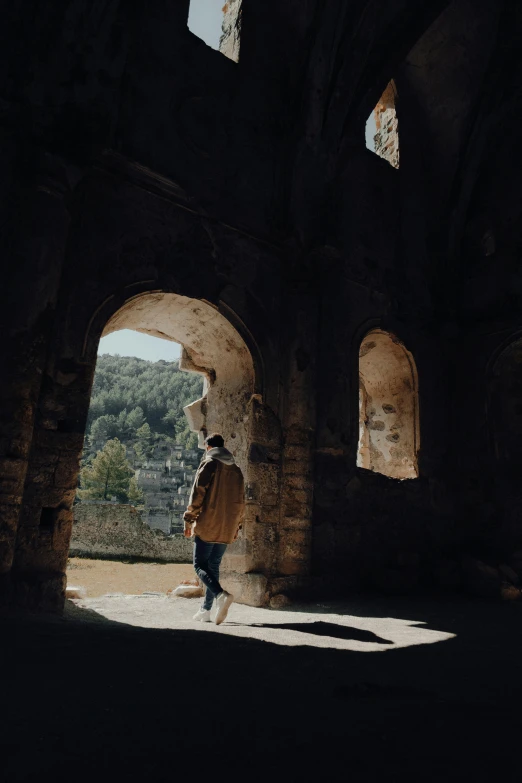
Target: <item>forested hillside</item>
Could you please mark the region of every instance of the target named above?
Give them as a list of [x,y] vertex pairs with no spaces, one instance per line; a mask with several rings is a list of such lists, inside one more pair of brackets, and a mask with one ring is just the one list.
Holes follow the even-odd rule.
[[148,424],[153,436],[168,437],[187,447],[195,447],[196,436],[190,433],[182,408],[203,395],[203,376],[180,371],[177,361],[169,362],[162,360],[155,362],[115,355],[100,355],[97,361],[87,428],[88,442],[95,443],[117,437],[124,442],[135,438],[137,430]]

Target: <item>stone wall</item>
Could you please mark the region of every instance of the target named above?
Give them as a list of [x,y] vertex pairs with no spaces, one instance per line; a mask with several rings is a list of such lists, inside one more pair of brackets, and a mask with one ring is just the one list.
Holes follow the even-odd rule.
[[159,531],[150,529],[142,520],[140,515],[131,505],[91,505],[79,504],[74,507],[74,519],[70,552],[71,556],[86,556],[106,558],[138,557],[158,561],[187,563],[192,561],[192,542],[179,535],[168,537]]
[[220,39],[219,48],[220,52],[237,63],[239,59],[241,28],[242,6],[242,0],[228,0],[223,7],[223,13],[222,34]]
[[399,144],[398,123],[395,105],[395,88],[392,82],[390,82],[375,108],[373,113],[376,127],[376,133],[374,137],[375,152],[381,157],[386,160],[395,168],[399,168]]
[[[248,601],[265,603],[315,572],[331,582],[332,574],[358,572],[380,586],[385,578],[413,582],[437,556],[476,550],[482,561],[506,540],[512,548],[522,536],[517,481],[522,466],[514,417],[522,404],[517,374],[501,362],[491,375],[491,361],[522,335],[521,176],[513,160],[522,113],[520,38],[522,17],[515,4],[444,2],[410,4],[405,25],[403,1],[389,0],[382,14],[370,2],[329,4],[316,0],[245,4],[239,65],[187,33],[188,0],[158,5],[69,1],[66,15],[15,0],[6,15],[3,53],[0,203],[6,273],[0,292],[3,329],[0,422],[0,601],[61,609],[77,479],[99,337],[124,326],[169,337],[184,345],[185,368],[207,376],[207,428],[220,428],[245,471],[249,499],[243,532],[223,563]],[[403,482],[356,466],[359,431],[359,349],[364,336],[376,328],[395,335],[410,351],[418,371],[420,448],[417,478]],[[394,97],[382,92],[394,76],[400,101],[400,172],[364,148],[364,121],[378,103],[378,151],[394,158]],[[390,401],[380,396],[386,444],[397,432]],[[226,29],[237,0],[224,11]],[[40,42],[53,40],[51,60]]]

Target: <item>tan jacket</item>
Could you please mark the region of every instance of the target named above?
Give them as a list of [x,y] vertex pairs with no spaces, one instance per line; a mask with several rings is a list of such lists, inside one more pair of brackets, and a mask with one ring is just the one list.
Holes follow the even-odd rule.
[[236,465],[232,455],[226,448],[214,448],[207,452],[197,471],[184,519],[187,524],[196,523],[193,532],[204,541],[216,543],[232,543],[235,539],[239,527],[243,519],[245,502],[244,497],[244,480],[240,468]]

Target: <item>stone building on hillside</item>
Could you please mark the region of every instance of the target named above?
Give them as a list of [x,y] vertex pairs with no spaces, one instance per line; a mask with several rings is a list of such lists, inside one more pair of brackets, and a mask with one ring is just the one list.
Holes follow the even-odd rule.
[[[190,0],[159,3],[73,0],[33,3],[11,0],[2,18],[0,223],[2,230],[0,429],[0,601],[33,608],[61,611],[79,464],[100,337],[127,328],[176,341],[182,346],[180,368],[204,378],[203,395],[184,409],[200,444],[206,433],[220,431],[245,475],[247,500],[243,530],[222,561],[228,585],[238,600],[264,606],[277,596],[326,585],[335,596],[364,585],[387,591],[471,586],[469,559],[482,560],[497,595],[507,574],[522,575],[522,184],[519,137],[522,108],[522,4],[508,0],[357,0],[226,3],[221,52],[205,45],[187,26]],[[185,460],[175,455],[177,485],[172,508],[186,496]],[[375,129],[366,143],[365,128],[370,116]]]
[[174,445],[167,459],[150,458],[145,461],[142,466],[135,471],[138,487],[144,491],[144,507],[143,517],[152,529],[158,529],[167,534],[180,532],[183,528],[182,515],[186,507],[186,501],[194,480],[197,465],[201,457],[201,453],[196,450],[189,450]]

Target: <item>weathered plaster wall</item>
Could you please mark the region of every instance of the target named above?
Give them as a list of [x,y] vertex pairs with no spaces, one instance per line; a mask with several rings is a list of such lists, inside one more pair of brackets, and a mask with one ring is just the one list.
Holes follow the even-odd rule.
[[390,477],[404,479],[418,477],[417,455],[419,449],[418,384],[415,364],[412,356],[396,337],[377,329],[369,332],[362,341],[359,353],[359,379],[360,385],[359,440],[357,465]]
[[164,562],[188,563],[192,562],[192,543],[181,534],[166,536],[161,531],[153,530],[143,521],[139,513],[132,506],[116,504],[76,504],[73,513],[74,518],[70,546],[70,556],[86,556],[96,558],[141,558]]
[[249,441],[248,424],[250,399],[255,389],[255,373],[252,357],[244,340],[218,308],[202,301],[170,293],[160,292],[140,295],[131,299],[113,315],[105,327],[103,336],[120,329],[132,329],[156,336],[174,340],[184,346],[182,368],[188,371],[201,373],[206,379],[206,392],[204,396],[204,414],[200,427],[205,433],[220,432],[232,449],[243,472],[247,473]]
[[[349,170],[359,189],[357,200],[336,214],[331,244],[323,261],[319,377],[326,378],[319,393],[314,517],[313,572],[328,578],[335,564],[335,576],[350,583],[361,581],[389,589],[404,589],[420,584],[442,584],[442,561],[458,570],[469,552],[495,565],[514,557],[521,540],[520,505],[514,475],[521,467],[517,456],[511,461],[512,479],[502,465],[498,443],[517,440],[514,413],[520,401],[515,372],[496,359],[519,332],[519,266],[514,260],[521,193],[518,167],[509,174],[509,146],[515,140],[506,116],[520,116],[520,101],[495,98],[502,74],[510,86],[520,72],[520,57],[503,49],[509,25],[521,25],[520,14],[511,9],[499,17],[498,5],[453,2],[419,40],[396,73],[402,166],[398,172],[385,171],[371,155]],[[393,332],[409,348],[418,370],[420,439],[419,478],[400,482],[356,468],[356,444],[359,439],[355,352],[367,330],[376,327]],[[492,34],[501,18],[499,38]]]

